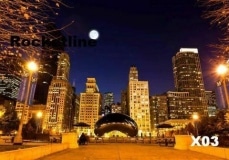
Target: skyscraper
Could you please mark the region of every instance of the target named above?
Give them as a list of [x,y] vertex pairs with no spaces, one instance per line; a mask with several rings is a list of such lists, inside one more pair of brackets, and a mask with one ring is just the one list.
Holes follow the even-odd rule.
[[138,126],[139,131],[138,135],[142,136],[143,135],[149,135],[149,134],[151,131],[150,115],[149,96],[149,92],[148,81],[139,81],[138,78],[138,71],[136,67],[134,66],[133,65],[130,69],[129,75],[128,94],[128,105],[129,109],[130,117],[134,119]]
[[129,115],[128,102],[127,90],[122,90],[121,93],[121,108],[123,109],[121,109],[123,114]]
[[160,95],[150,96],[150,105],[151,117],[150,115],[151,119],[151,127],[154,128],[160,123],[165,121],[168,120],[168,107],[167,96],[164,94]]
[[11,98],[16,100],[17,99],[21,81],[21,75],[23,72],[22,68],[23,62],[21,59],[21,54],[20,54],[16,51],[13,52],[13,51],[0,50],[0,73],[0,94],[6,97]]
[[82,93],[80,93],[80,101],[79,118],[79,122],[84,122],[90,125],[90,128],[85,132],[89,135],[90,135],[94,133],[94,126],[98,119],[101,111],[102,99],[101,93],[99,93],[99,91],[98,87],[96,83],[96,79],[94,78],[87,78],[86,87],[86,92]]
[[181,92],[187,92],[189,93],[189,97],[193,99],[192,104],[188,109],[187,111],[189,115],[187,115],[187,118],[190,118],[191,114],[193,114],[193,112],[197,112],[202,115],[207,114],[207,107],[206,102],[205,91],[202,73],[199,56],[198,51],[198,49],[194,48],[181,48],[179,52],[172,58],[173,68],[174,79],[176,91]]
[[190,97],[189,92],[180,92],[168,91],[167,94],[167,99],[168,111],[168,115],[169,119],[187,119],[191,118],[192,115],[195,110],[195,105],[193,104],[195,99],[195,97]]
[[216,95],[214,91],[205,91],[206,95],[207,105],[208,111],[208,115],[211,116],[215,116],[218,108],[216,101]]
[[46,46],[42,48],[42,52],[39,57],[39,68],[37,82],[34,99],[34,103],[39,104],[46,104],[49,86],[51,83],[53,77],[56,76],[57,68],[58,56],[62,53],[60,52],[64,52],[64,47],[62,43],[61,42],[62,35],[61,33],[56,27],[53,23],[51,23],[47,25],[46,28],[48,32],[49,33],[45,34],[46,37],[54,39],[55,41],[51,42],[54,44],[50,46]]
[[104,115],[111,113],[111,105],[114,104],[114,96],[112,92],[106,92],[105,94],[104,92],[103,99],[103,110],[102,108]]
[[130,69],[129,76],[129,81],[138,81],[138,71],[136,67],[134,66],[133,65]]
[[69,77],[69,75],[70,63],[68,54],[64,53],[63,52],[60,56],[58,61],[57,74],[53,79],[49,88],[48,96],[47,101],[46,111],[43,124],[44,129],[58,133],[68,130],[72,127],[70,125],[71,117],[72,103],[73,91],[72,87],[68,81]]
[[106,92],[105,94],[104,92],[103,101],[103,105],[105,106],[109,106],[113,104],[114,102],[114,96],[112,92]]

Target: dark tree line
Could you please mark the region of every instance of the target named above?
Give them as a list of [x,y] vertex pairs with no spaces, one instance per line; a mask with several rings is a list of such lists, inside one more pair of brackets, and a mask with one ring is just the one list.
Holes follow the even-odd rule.
[[[12,135],[18,130],[19,124],[20,122],[16,111],[12,109],[7,109],[4,114],[0,120],[0,130],[2,130],[3,134],[6,135]],[[30,139],[35,139],[36,129],[37,131],[37,125],[36,120],[33,116],[23,127],[23,129],[22,134],[23,138]]]

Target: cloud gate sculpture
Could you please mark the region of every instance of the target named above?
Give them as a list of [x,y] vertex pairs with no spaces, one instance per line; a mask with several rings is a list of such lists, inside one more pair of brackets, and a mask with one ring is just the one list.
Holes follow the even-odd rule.
[[97,136],[101,136],[105,133],[107,133],[114,130],[117,130],[129,136],[133,137],[137,135],[138,131],[138,127],[135,121],[130,117],[126,115],[118,113],[112,113],[106,115],[101,118],[96,122],[94,132]]

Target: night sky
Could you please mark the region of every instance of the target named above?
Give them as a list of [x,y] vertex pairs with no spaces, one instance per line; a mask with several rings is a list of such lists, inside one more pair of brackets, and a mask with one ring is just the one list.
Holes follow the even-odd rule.
[[133,0],[129,1],[119,0],[114,1],[100,0],[65,0],[64,2],[72,7],[61,7],[59,14],[56,18],[56,25],[60,28],[74,21],[72,25],[64,29],[63,33],[66,35],[76,36],[80,38],[89,39],[88,34],[90,30],[95,29],[99,31],[100,35],[96,47],[81,48],[77,47],[65,48],[70,55],[71,61],[70,82],[75,82],[76,92],[78,94],[85,91],[86,77],[95,77],[101,93],[110,91],[115,93],[115,102],[120,101],[120,92],[127,87],[129,70],[131,65],[135,65],[138,69],[139,73],[139,80],[149,80],[150,95],[160,94],[169,90],[174,90],[174,86],[172,66],[172,57],[178,52],[180,48],[198,48],[201,60],[201,64],[204,76],[205,86],[206,90],[213,90],[216,88],[215,81],[214,68],[218,62],[214,59],[215,55],[211,52],[214,50],[207,45],[212,43],[216,43],[221,34],[216,27],[210,26],[209,21],[202,18],[203,8],[199,7],[196,0],[145,0],[137,1]]

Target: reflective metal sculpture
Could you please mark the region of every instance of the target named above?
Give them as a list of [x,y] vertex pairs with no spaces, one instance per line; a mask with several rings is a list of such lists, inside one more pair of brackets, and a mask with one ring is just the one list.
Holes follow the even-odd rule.
[[118,113],[111,113],[113,114],[108,114],[101,118],[96,122],[94,132],[97,136],[101,136],[105,133],[107,133],[114,130],[117,130],[129,136],[133,137],[137,135],[138,131],[138,127],[135,121],[130,117],[126,115]]

